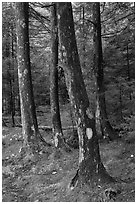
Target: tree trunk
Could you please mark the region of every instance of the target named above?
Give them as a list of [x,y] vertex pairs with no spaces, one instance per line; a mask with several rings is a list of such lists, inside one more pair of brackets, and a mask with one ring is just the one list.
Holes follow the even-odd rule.
[[84,183],[94,184],[99,183],[105,180],[111,180],[111,177],[107,173],[101,161],[99,150],[98,138],[97,138],[94,119],[91,114],[89,108],[89,102],[81,70],[76,41],[73,18],[72,9],[71,3],[58,3],[58,8],[59,30],[59,34],[60,42],[64,47],[66,54],[66,63],[62,65],[65,71],[66,82],[70,99],[74,112],[75,120],[77,127],[79,139],[79,167],[75,176],[72,180],[70,184],[71,189],[75,187],[77,183]]
[[97,102],[99,106],[98,107],[100,115],[100,119],[103,130],[104,136],[109,138],[111,140],[115,139],[117,136],[116,132],[115,132],[110,123],[108,119],[106,108],[105,96],[104,79],[103,62],[102,49],[101,30],[100,10],[100,3],[99,2],[93,3],[93,10],[94,28],[94,35],[93,39],[94,49],[94,71],[96,79],[96,91],[97,97],[95,98],[99,101]]
[[12,74],[13,72],[12,76],[10,75],[11,76],[10,79],[11,95],[11,108],[12,106],[11,111],[12,120],[12,124],[13,128],[15,126],[15,122],[14,118],[15,114],[15,100],[14,85],[14,47],[13,32],[13,24],[12,27],[10,30],[11,38],[10,36],[11,40],[10,53],[11,66]]
[[44,143],[43,139],[40,134],[38,128],[35,106],[33,92],[33,88],[31,76],[30,56],[29,41],[29,4],[24,2],[17,2],[15,11],[16,13],[16,23],[17,43],[17,55],[18,69],[19,87],[20,97],[21,113],[22,125],[22,129],[24,140],[24,146],[27,147],[32,147],[32,149],[36,150],[35,147],[38,149],[39,148],[38,143],[39,139],[43,141]]
[[14,118],[15,114],[15,110],[14,97],[13,89],[14,89],[11,75],[8,71],[9,80],[10,90],[10,111],[12,119],[12,127],[16,126],[15,125],[15,121]]
[[20,103],[20,97],[18,92],[17,99],[17,107],[18,115],[21,116],[21,112]]
[[82,7],[82,22],[83,20],[82,24],[83,28],[82,30],[83,34],[82,38],[83,36],[83,43],[82,41],[83,46],[82,44],[83,50],[82,48],[83,52],[83,58],[82,67],[85,68],[86,66],[86,60],[85,62],[86,58],[85,55],[86,57],[86,46],[85,45],[86,41],[86,37],[85,24],[85,9],[83,5]]
[[99,139],[103,139],[104,134],[102,125],[101,120],[100,114],[101,116],[100,111],[99,102],[97,94],[96,95],[96,108],[95,112],[96,110],[95,115],[96,127],[96,131]]
[[52,119],[53,131],[54,137],[55,147],[63,147],[63,149],[66,145],[63,138],[63,134],[61,122],[60,113],[59,103],[58,84],[58,36],[57,17],[57,11],[56,4],[55,2],[51,8],[51,53],[52,51],[51,59],[50,78],[50,99],[51,109]]
[[6,111],[6,98],[2,96],[2,114],[4,115]]

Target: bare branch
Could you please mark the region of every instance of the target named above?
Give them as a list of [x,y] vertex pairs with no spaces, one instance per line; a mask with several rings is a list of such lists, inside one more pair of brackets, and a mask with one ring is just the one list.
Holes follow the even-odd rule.
[[50,22],[50,20],[44,16],[43,16],[38,12],[30,6],[30,12],[31,10],[30,14],[33,15],[31,16],[40,22],[43,26],[45,28],[47,28],[45,29],[49,32],[51,32],[49,28],[45,25],[44,19],[49,22]]

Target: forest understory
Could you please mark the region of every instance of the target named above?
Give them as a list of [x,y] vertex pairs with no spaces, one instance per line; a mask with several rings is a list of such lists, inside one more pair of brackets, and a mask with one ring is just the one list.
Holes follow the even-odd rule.
[[2,167],[2,202],[106,202],[135,202],[135,2],[10,2],[2,2],[2,9]]
[[[37,156],[31,157],[20,156],[20,150],[23,142],[22,131],[20,127],[11,127],[9,117],[4,117],[7,127],[3,127],[2,132],[3,133],[2,142],[3,146],[2,151],[2,181],[2,201],[5,202],[113,202],[135,202],[135,151],[134,130],[121,132],[121,137],[118,139],[111,142],[105,140],[100,142],[100,151],[102,160],[105,167],[109,174],[117,179],[117,182],[92,188],[86,185],[81,187],[77,185],[72,191],[68,187],[70,182],[76,172],[78,165],[78,149],[74,149],[69,153],[67,153],[62,150],[55,152],[55,148],[51,147],[45,147]],[[50,109],[44,108],[47,111],[38,115],[38,121],[40,126],[51,126],[50,116]],[[63,127],[72,126],[71,121],[67,110],[64,108],[61,112],[62,123]],[[48,131],[40,130],[43,137],[49,143],[53,143],[52,131]],[[69,129],[64,131],[64,138],[69,138],[73,132]],[[118,190],[116,194],[113,192],[113,188]],[[15,117],[15,122],[17,122],[19,118]],[[108,191],[112,193],[108,195],[106,192]]]

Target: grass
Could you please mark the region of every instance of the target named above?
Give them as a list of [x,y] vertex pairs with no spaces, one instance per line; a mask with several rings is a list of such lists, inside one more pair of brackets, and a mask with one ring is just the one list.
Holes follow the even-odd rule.
[[[5,202],[95,202],[112,201],[107,199],[104,195],[104,191],[110,186],[99,186],[93,189],[88,186],[78,187],[71,191],[67,188],[72,178],[75,174],[78,166],[78,150],[74,150],[70,153],[62,152],[63,151],[54,153],[54,149],[51,147],[45,147],[39,156],[30,158],[20,157],[20,150],[23,141],[21,128],[3,127],[3,137],[2,162],[3,166],[2,171],[2,201]],[[135,177],[134,173],[135,165],[134,138],[134,134],[128,133],[125,139],[124,136],[120,139],[109,143],[105,142],[100,144],[100,149],[101,157],[105,167],[111,176],[116,177],[119,182],[109,187],[120,188],[121,193],[117,195],[113,201],[118,202],[135,202]],[[39,125],[51,125],[50,112],[47,108],[45,114],[38,117]],[[69,117],[69,113],[62,108],[61,112],[63,125],[64,126],[72,125]],[[46,140],[52,140],[52,135],[50,132],[40,131]],[[65,132],[67,138],[66,130]]]

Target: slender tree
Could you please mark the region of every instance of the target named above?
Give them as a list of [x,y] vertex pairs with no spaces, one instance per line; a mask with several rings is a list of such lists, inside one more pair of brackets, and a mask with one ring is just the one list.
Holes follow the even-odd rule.
[[96,115],[97,129],[101,129],[100,130],[101,135],[103,133],[105,137],[108,137],[112,140],[116,138],[116,133],[110,123],[108,119],[106,108],[105,95],[104,80],[103,61],[102,46],[101,33],[101,29],[100,10],[100,4],[99,2],[95,2],[94,4],[93,2],[93,12],[94,30],[94,34],[93,38],[94,46],[94,70],[96,81]]
[[16,4],[15,2],[16,22],[17,43],[17,56],[18,68],[19,88],[20,95],[21,109],[22,128],[24,140],[24,146],[28,146],[32,145],[32,147],[35,147],[35,143],[37,148],[39,139],[43,141],[44,141],[39,132],[38,127],[36,115],[34,99],[33,92],[33,88],[31,74],[30,56],[29,39],[29,4],[25,2],[17,2]]
[[77,47],[74,26],[73,16],[71,3],[58,3],[58,8],[59,30],[59,34],[60,42],[63,46],[66,54],[66,62],[62,66],[65,71],[66,82],[71,104],[74,110],[75,120],[78,132],[79,140],[79,166],[76,174],[72,180],[70,184],[70,188],[72,189],[76,186],[78,182],[81,183],[97,184],[103,181],[114,180],[108,174],[105,169],[101,161],[99,150],[98,138],[96,132],[95,125],[95,121],[91,112],[89,108],[89,102],[82,74],[79,57]]
[[55,146],[58,147],[65,147],[68,146],[64,143],[63,134],[61,122],[60,113],[59,103],[58,84],[58,36],[57,17],[57,10],[56,3],[53,3],[52,7],[51,5],[51,59],[50,78],[50,101],[51,107],[52,121],[54,138]]
[[14,75],[13,77],[8,69],[7,71],[7,75],[9,79],[10,94],[10,111],[12,119],[12,126],[14,127],[15,126],[15,122],[14,118],[15,114],[15,107],[14,92]]
[[10,31],[11,37],[10,35],[11,40],[10,38],[11,43],[10,48],[11,52],[10,50],[10,58],[12,71],[13,73],[11,78],[11,74],[9,73],[10,76],[9,77],[10,84],[11,96],[11,109],[12,123],[13,128],[15,125],[15,118],[14,120],[15,112],[15,92],[14,87],[15,89],[14,85],[15,87],[14,83],[15,85],[14,80],[15,82],[14,77],[15,79],[14,72],[15,68],[14,67],[14,38],[13,31],[14,33],[13,29],[13,25],[12,23]]

